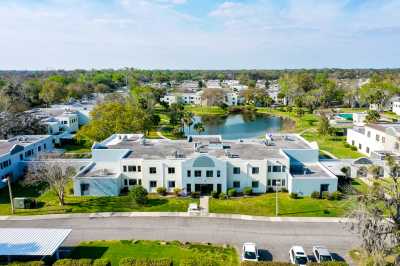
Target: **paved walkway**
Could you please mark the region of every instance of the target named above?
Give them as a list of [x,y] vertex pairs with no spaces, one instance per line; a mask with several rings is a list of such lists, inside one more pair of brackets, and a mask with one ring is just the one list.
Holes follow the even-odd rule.
[[208,215],[209,213],[209,196],[204,196],[200,198],[200,207],[202,215]]

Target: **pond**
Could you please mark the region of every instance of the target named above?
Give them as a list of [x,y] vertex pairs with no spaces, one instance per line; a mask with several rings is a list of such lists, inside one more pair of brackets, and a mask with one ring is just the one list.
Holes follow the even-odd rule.
[[205,130],[201,135],[222,135],[223,139],[232,139],[255,138],[263,136],[268,132],[278,132],[287,127],[288,125],[294,123],[290,120],[275,116],[264,115],[253,113],[242,113],[238,114],[231,114],[227,116],[194,116],[194,124],[189,128],[185,127],[185,135],[195,135],[199,134],[193,128],[195,123],[199,122],[203,123]]

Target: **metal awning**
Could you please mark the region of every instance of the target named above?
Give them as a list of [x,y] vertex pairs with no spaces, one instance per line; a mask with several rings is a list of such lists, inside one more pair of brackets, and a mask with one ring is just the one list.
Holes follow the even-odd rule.
[[0,228],[0,256],[52,256],[58,249],[68,236],[72,230],[70,229],[52,229],[30,228]]

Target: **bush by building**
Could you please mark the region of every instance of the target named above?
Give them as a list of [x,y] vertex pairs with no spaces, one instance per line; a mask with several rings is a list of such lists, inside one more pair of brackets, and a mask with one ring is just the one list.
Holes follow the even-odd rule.
[[291,193],[290,194],[290,198],[294,199],[298,199],[299,198],[298,193],[293,192]]
[[223,200],[227,199],[227,195],[225,193],[221,192],[219,195],[219,199],[222,200]]
[[172,260],[170,259],[139,259],[128,257],[126,258],[122,258],[119,263],[119,266],[172,266]]
[[25,262],[13,262],[7,265],[14,266],[45,266],[45,262],[43,261],[29,261]]
[[110,260],[106,259],[97,259],[93,261],[93,266],[111,266],[111,264]]
[[90,259],[61,259],[54,262],[53,266],[91,266],[92,264],[92,260]]
[[194,198],[200,198],[200,192],[191,192],[191,197]]
[[248,196],[252,195],[253,191],[251,187],[245,187],[243,190],[243,194],[247,196]]
[[216,191],[212,191],[211,194],[212,198],[217,199],[218,199],[219,195],[220,194]]
[[158,187],[156,190],[159,195],[165,196],[167,193],[167,191],[165,187]]
[[313,191],[310,196],[311,198],[316,199],[320,199],[320,192],[316,191]]
[[139,185],[135,185],[131,190],[129,193],[129,195],[136,204],[142,205],[146,204],[148,199],[147,197],[148,193],[146,189],[143,187]]
[[330,193],[328,191],[324,191],[323,193],[322,191],[322,199],[329,199],[329,197]]
[[237,190],[234,188],[230,188],[228,191],[228,196],[231,197],[235,197],[237,194]]
[[180,194],[182,191],[182,189],[180,188],[175,188],[174,187],[173,192],[176,196],[180,196]]

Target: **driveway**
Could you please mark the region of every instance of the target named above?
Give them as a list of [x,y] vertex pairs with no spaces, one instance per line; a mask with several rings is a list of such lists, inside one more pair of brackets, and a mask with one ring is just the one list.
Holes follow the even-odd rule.
[[0,227],[35,227],[58,228],[72,228],[72,233],[65,242],[65,246],[78,244],[82,241],[98,240],[140,239],[151,240],[175,240],[197,242],[206,242],[232,245],[239,249],[244,242],[256,242],[265,258],[283,261],[288,261],[288,251],[291,245],[303,245],[309,254],[313,245],[325,245],[339,258],[348,259],[348,251],[357,246],[359,242],[357,236],[346,231],[343,224],[335,222],[310,222],[298,221],[294,222],[284,221],[255,221],[202,217],[103,217],[99,218],[81,217],[50,219],[25,221],[0,221]]

